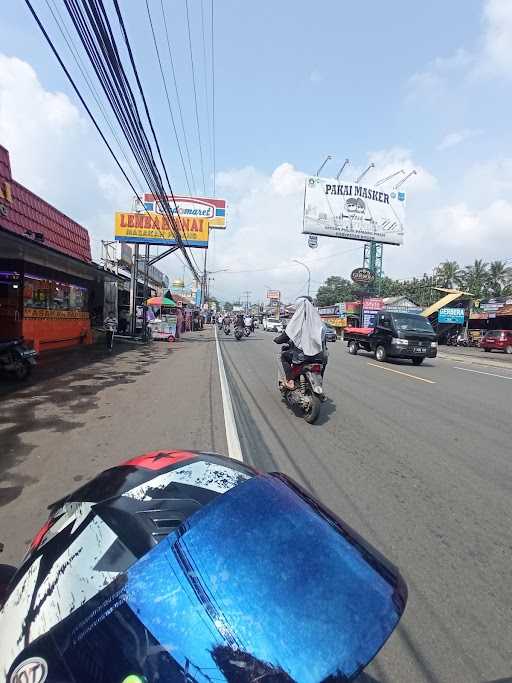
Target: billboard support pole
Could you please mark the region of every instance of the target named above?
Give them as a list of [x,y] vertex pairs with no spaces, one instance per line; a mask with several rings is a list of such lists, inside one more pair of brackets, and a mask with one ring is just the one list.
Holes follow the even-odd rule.
[[162,259],[178,250],[179,249],[179,245],[174,245],[160,254],[156,256],[155,256],[149,260],[149,266],[153,265]]
[[328,161],[332,159],[332,155],[328,155],[318,170],[316,174],[317,178],[319,176],[323,168],[324,168]]
[[144,275],[143,292],[143,304],[142,308],[143,314],[143,339],[146,340],[147,338],[147,307],[146,303],[148,296],[148,283],[149,269],[150,249],[150,245],[146,243],[145,250]]
[[130,332],[132,336],[135,336],[136,330],[136,305],[137,291],[138,269],[139,245],[137,242],[134,246],[134,256],[132,266],[130,293]]

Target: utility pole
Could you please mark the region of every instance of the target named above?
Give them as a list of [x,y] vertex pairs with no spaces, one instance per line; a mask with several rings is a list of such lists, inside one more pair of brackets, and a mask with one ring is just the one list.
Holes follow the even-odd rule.
[[245,311],[248,312],[249,310],[249,297],[251,293],[251,291],[246,291],[242,293],[245,295],[246,300]]

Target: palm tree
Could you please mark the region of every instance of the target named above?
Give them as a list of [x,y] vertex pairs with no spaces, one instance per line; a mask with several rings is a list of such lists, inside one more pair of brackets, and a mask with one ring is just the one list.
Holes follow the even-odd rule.
[[469,292],[470,292],[478,299],[484,298],[487,294],[489,281],[489,275],[488,264],[481,259],[476,259],[472,265],[465,267],[463,272],[459,276],[459,283]]
[[505,262],[497,260],[490,263],[489,266],[488,278],[489,290],[492,296],[499,296],[503,295],[508,285],[510,286],[512,279],[512,268],[506,266]]
[[446,261],[438,265],[434,273],[436,284],[439,286],[447,288],[454,288],[458,283],[458,278],[460,274],[460,269],[459,264],[455,261]]

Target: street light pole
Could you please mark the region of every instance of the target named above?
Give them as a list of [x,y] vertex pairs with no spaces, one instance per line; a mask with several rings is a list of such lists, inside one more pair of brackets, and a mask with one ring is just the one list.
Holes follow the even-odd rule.
[[311,276],[311,272],[308,266],[304,263],[303,262],[296,259],[293,259],[293,261],[305,267],[308,272],[308,284],[307,295],[310,296],[310,290]]

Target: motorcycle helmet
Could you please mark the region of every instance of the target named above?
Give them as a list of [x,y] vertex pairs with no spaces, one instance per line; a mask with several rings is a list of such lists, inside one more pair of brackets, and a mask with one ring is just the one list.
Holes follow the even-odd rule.
[[94,683],[140,683],[150,681],[241,681],[349,681],[372,659],[396,626],[405,607],[407,591],[399,572],[354,532],[290,479],[281,474],[261,474],[247,465],[216,454],[187,451],[156,451],[131,459],[104,472],[50,507],[50,517],[35,537],[28,552],[10,584],[8,597],[0,612],[0,674],[9,683],[81,682]]

